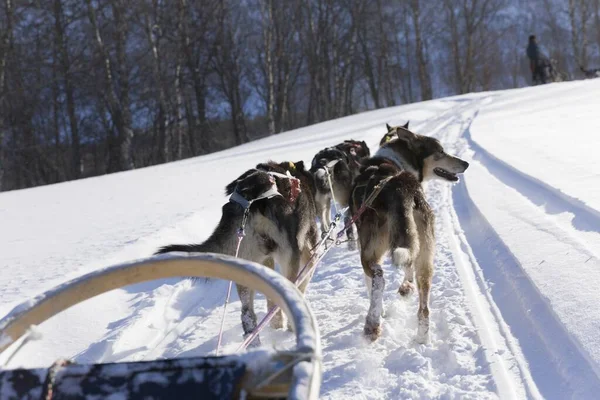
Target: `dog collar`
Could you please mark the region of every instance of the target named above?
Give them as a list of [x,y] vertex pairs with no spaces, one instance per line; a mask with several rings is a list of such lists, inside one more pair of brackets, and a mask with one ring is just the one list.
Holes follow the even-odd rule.
[[237,190],[233,192],[229,199],[231,203],[232,202],[239,204],[242,208],[247,209],[251,206],[253,202],[263,199],[268,199],[277,196],[283,197],[279,192],[275,183],[273,183],[272,187],[254,199],[248,200],[241,195]]

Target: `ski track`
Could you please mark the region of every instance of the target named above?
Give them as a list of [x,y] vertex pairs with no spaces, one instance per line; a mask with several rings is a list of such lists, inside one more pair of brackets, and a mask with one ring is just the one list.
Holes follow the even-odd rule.
[[[520,263],[471,198],[466,183],[468,176],[451,190],[453,207],[450,211],[459,226],[458,234],[466,239],[464,245],[468,247],[481,291],[488,293],[495,310],[492,310],[516,358],[516,364],[528,385],[528,397],[561,398],[594,398],[600,389],[600,381],[594,365],[580,345],[567,330]],[[550,227],[535,225],[538,230],[542,230],[585,254],[588,260],[597,258],[584,241],[573,232],[594,232],[598,230],[597,212],[584,204],[510,166],[493,156],[472,140],[469,127],[479,112],[475,109],[455,117],[462,119],[463,129],[460,137],[446,137],[446,141],[464,142],[462,153],[474,151],[475,168],[482,168],[476,163],[481,163],[483,168],[507,186],[515,190],[540,211],[545,212]],[[568,212],[574,215],[571,228],[551,215]]]
[[[383,334],[375,343],[367,343],[361,336],[369,302],[357,251],[348,250],[344,245],[333,248],[317,268],[306,296],[319,323],[323,353],[323,377],[321,399],[432,399],[592,398],[600,389],[600,382],[593,365],[513,254],[472,199],[465,180],[468,175],[454,186],[435,181],[426,185],[427,196],[436,215],[436,240],[435,271],[431,294],[431,342],[426,345],[416,344],[417,316],[416,294],[405,300],[396,293],[404,274],[386,261],[384,265],[385,277]],[[227,281],[172,279],[126,288],[129,311],[123,319],[110,322],[106,328],[107,333],[74,357],[77,362],[110,362],[196,356],[214,354],[227,286]],[[478,94],[441,101],[450,105],[429,118],[414,122],[415,130],[437,137],[449,152],[475,163],[544,212],[564,233],[568,243],[596,260],[594,249],[596,234],[600,233],[600,212],[505,163],[473,141],[469,129],[481,106],[493,101],[494,95]],[[353,136],[367,141],[373,153],[377,149],[380,133],[367,133],[393,114],[388,112],[378,114],[379,118],[334,131],[327,138],[313,137],[317,143],[329,144],[333,138],[346,139]],[[241,342],[240,304],[234,289],[227,311],[223,339],[223,353],[233,352]],[[284,349],[293,347],[293,334],[268,328],[260,335],[263,345]],[[279,145],[250,147],[244,153],[206,157],[189,163],[203,163],[235,156],[252,156],[282,147]],[[183,237],[190,235],[190,223],[196,217],[188,215],[166,230],[176,238],[178,229],[185,230]],[[255,306],[259,320],[266,314],[266,300],[258,294]],[[566,212],[573,214],[572,227],[552,216]],[[299,141],[289,140],[286,145],[307,143],[305,138]]]

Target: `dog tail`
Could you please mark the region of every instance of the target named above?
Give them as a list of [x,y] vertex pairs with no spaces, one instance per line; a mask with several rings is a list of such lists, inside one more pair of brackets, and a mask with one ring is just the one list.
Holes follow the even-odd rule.
[[[174,252],[184,252],[188,253],[205,252],[207,251],[202,244],[173,244],[175,245],[170,245],[162,247],[153,254],[157,255],[164,254]],[[194,284],[200,280],[207,282],[211,279],[207,277],[204,278],[196,277],[188,277]]]
[[169,245],[162,247],[153,254],[158,255],[173,252],[185,252],[189,253],[196,252],[201,252],[205,251],[202,245],[198,244],[175,244],[173,245]]

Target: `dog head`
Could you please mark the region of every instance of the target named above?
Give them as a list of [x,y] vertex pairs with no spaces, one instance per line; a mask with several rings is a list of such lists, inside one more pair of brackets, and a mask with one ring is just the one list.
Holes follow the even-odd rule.
[[387,132],[382,138],[380,141],[380,147],[392,140],[396,138],[397,138],[397,136],[396,132],[397,128],[401,128],[408,129],[409,125],[409,121],[407,121],[405,125],[395,127],[391,126],[390,125],[386,123]]
[[350,174],[349,162],[351,156],[335,147],[329,147],[318,152],[313,159],[311,164],[310,173],[314,176],[314,180],[317,192],[325,193],[330,191],[329,181],[327,172],[333,173],[335,177]]
[[[290,203],[294,203],[301,191],[300,180],[291,174],[287,176],[287,170],[277,163],[270,161],[270,162],[258,164],[255,169],[248,170],[235,180],[227,185],[225,189],[226,195],[230,195],[235,191],[248,200],[255,199],[272,188],[274,183],[279,193]],[[280,164],[290,165],[287,162]]]
[[235,191],[247,200],[251,200],[257,198],[264,193],[271,189],[277,183],[274,177],[270,175],[265,171],[256,169],[252,169],[247,171],[235,180],[226,186],[226,194],[230,195]]
[[344,152],[348,155],[359,159],[370,156],[370,150],[368,146],[365,141],[349,140],[345,140],[344,142],[337,145],[335,147],[340,150]]
[[318,152],[314,157],[312,161],[311,166],[310,172],[314,174],[318,170],[323,168],[327,165],[336,160],[342,160],[346,163],[348,157],[345,153],[337,148],[333,147],[329,147]]
[[423,181],[434,179],[439,179],[444,181],[453,182],[458,181],[458,174],[462,173],[468,168],[469,163],[459,158],[446,153],[442,145],[437,139],[427,136],[416,134],[403,127],[395,127],[392,129],[397,139],[386,143],[379,152],[384,151],[380,154],[391,154],[391,157],[395,157],[408,170],[417,174],[419,179]]

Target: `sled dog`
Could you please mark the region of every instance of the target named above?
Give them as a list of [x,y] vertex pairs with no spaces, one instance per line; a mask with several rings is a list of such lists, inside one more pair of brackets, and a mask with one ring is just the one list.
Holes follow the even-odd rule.
[[385,284],[382,266],[383,257],[390,253],[393,265],[404,269],[404,279],[399,288],[399,295],[407,296],[413,291],[415,278],[419,297],[417,341],[427,342],[429,338],[429,295],[432,279],[435,244],[434,225],[434,215],[425,197],[421,182],[434,179],[450,182],[458,181],[457,174],[465,172],[469,163],[446,153],[437,139],[416,134],[401,126],[387,128],[395,138],[383,145],[372,158],[365,160],[353,188],[350,207],[354,216],[361,209],[365,211],[356,218],[361,260],[370,299],[370,305],[364,328],[364,334],[370,340],[376,340],[381,334],[381,319],[383,308],[383,295]]
[[[238,178],[226,186],[226,194],[231,195],[230,201],[223,205],[221,219],[211,236],[202,244],[171,245],[160,248],[156,254],[172,252],[209,252],[235,255],[239,231],[247,208],[246,223],[244,227],[245,236],[241,243],[238,256],[274,268],[274,262],[280,266],[282,274],[293,282],[303,266],[309,261],[313,247],[317,244],[318,232],[316,221],[316,210],[314,202],[312,176],[305,168],[303,162],[294,163],[290,162],[279,163],[267,162],[247,171]],[[238,284],[237,289],[242,305],[241,319],[244,337],[252,333],[258,324],[254,308],[254,292],[243,286]],[[283,328],[283,316],[281,309],[272,320],[271,325],[275,329]],[[298,288],[304,293],[311,277]],[[261,343],[258,335],[251,345],[256,346]],[[268,309],[275,305],[268,299]]]
[[[328,232],[331,222],[331,214],[332,202],[334,201],[341,207],[347,207],[349,203],[353,181],[359,172],[362,159],[370,155],[370,150],[364,141],[347,140],[335,146],[326,148],[318,152],[313,158],[310,171],[314,176],[316,186],[315,197],[317,212],[321,222],[322,233]],[[346,231],[350,243],[355,243],[355,230],[351,228]],[[345,224],[351,217],[346,217]]]

